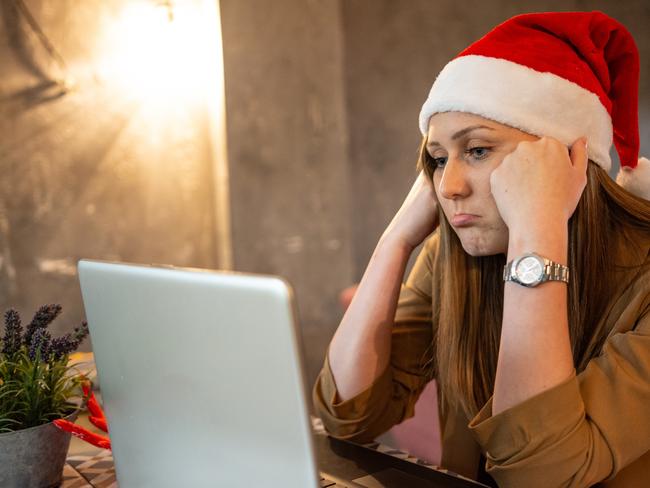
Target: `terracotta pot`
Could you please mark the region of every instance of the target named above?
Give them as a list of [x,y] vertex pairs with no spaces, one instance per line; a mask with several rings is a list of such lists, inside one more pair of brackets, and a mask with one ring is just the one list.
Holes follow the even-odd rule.
[[[64,465],[72,434],[60,430],[52,422],[42,425],[16,431],[0,434],[0,487],[7,488],[47,488],[56,487],[61,484]],[[79,412],[78,410],[64,418],[71,421],[75,420]]]

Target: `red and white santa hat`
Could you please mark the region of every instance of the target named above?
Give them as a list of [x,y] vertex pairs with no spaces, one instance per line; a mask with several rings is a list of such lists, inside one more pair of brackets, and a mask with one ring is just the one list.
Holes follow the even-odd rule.
[[622,24],[600,12],[565,12],[561,13],[535,13],[516,16],[501,24],[463,51],[443,68],[434,83],[419,115],[419,127],[424,136],[427,132],[429,119],[433,113],[455,111],[472,113],[517,128],[534,135],[554,137],[568,146],[583,135],[587,137],[589,158],[607,171],[611,169],[610,148],[614,142],[621,161],[621,170],[616,181],[633,193],[650,200],[650,160],[639,158],[638,102],[639,60],[637,47],[631,35]]

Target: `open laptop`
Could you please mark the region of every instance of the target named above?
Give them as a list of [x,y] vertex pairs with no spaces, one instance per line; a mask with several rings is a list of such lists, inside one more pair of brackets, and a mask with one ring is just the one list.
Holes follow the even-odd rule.
[[[120,488],[169,487],[252,487],[315,488],[324,486],[379,487],[416,486],[480,486],[450,476],[447,484],[442,473],[419,479],[413,463],[392,458],[386,465],[368,462],[374,468],[345,479],[335,472],[319,472],[307,404],[307,393],[291,288],[285,281],[276,277],[193,269],[81,260],[77,266],[112,445],[117,478]],[[410,472],[401,470],[397,461],[413,466]]]

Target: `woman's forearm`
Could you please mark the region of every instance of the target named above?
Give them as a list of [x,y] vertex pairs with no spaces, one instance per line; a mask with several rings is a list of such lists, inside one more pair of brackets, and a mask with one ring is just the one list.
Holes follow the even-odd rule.
[[410,246],[386,233],[376,247],[352,301],[346,311],[329,347],[329,363],[341,400],[346,400],[367,389],[386,368],[389,360],[391,347],[391,329],[394,318],[401,285],[407,262],[413,250]]
[[[506,282],[504,292],[504,311],[492,409],[494,415],[564,381],[573,373],[573,362],[569,335],[567,301],[567,284],[563,282],[547,282],[530,289],[513,282]],[[507,262],[526,252],[535,252],[558,263],[567,265],[568,232],[566,224],[523,232],[510,232]]]

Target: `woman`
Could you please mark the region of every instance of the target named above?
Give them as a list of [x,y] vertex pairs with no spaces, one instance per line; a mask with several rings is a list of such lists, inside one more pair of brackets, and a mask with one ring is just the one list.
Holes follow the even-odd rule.
[[[439,382],[443,467],[503,487],[589,486],[607,479],[607,486],[644,486],[650,479],[650,257],[650,161],[638,158],[638,55],[632,38],[623,26],[600,12],[528,14],[511,18],[465,50],[439,74],[420,113],[420,129],[424,136],[417,179],[406,200],[382,236],[356,292],[329,347],[324,366],[313,390],[316,410],[333,436],[366,442],[413,414],[414,403],[427,382],[434,378]],[[621,160],[620,183],[643,197],[635,196],[609,179],[609,149],[613,139]],[[401,282],[409,255],[431,232],[406,283]]]

